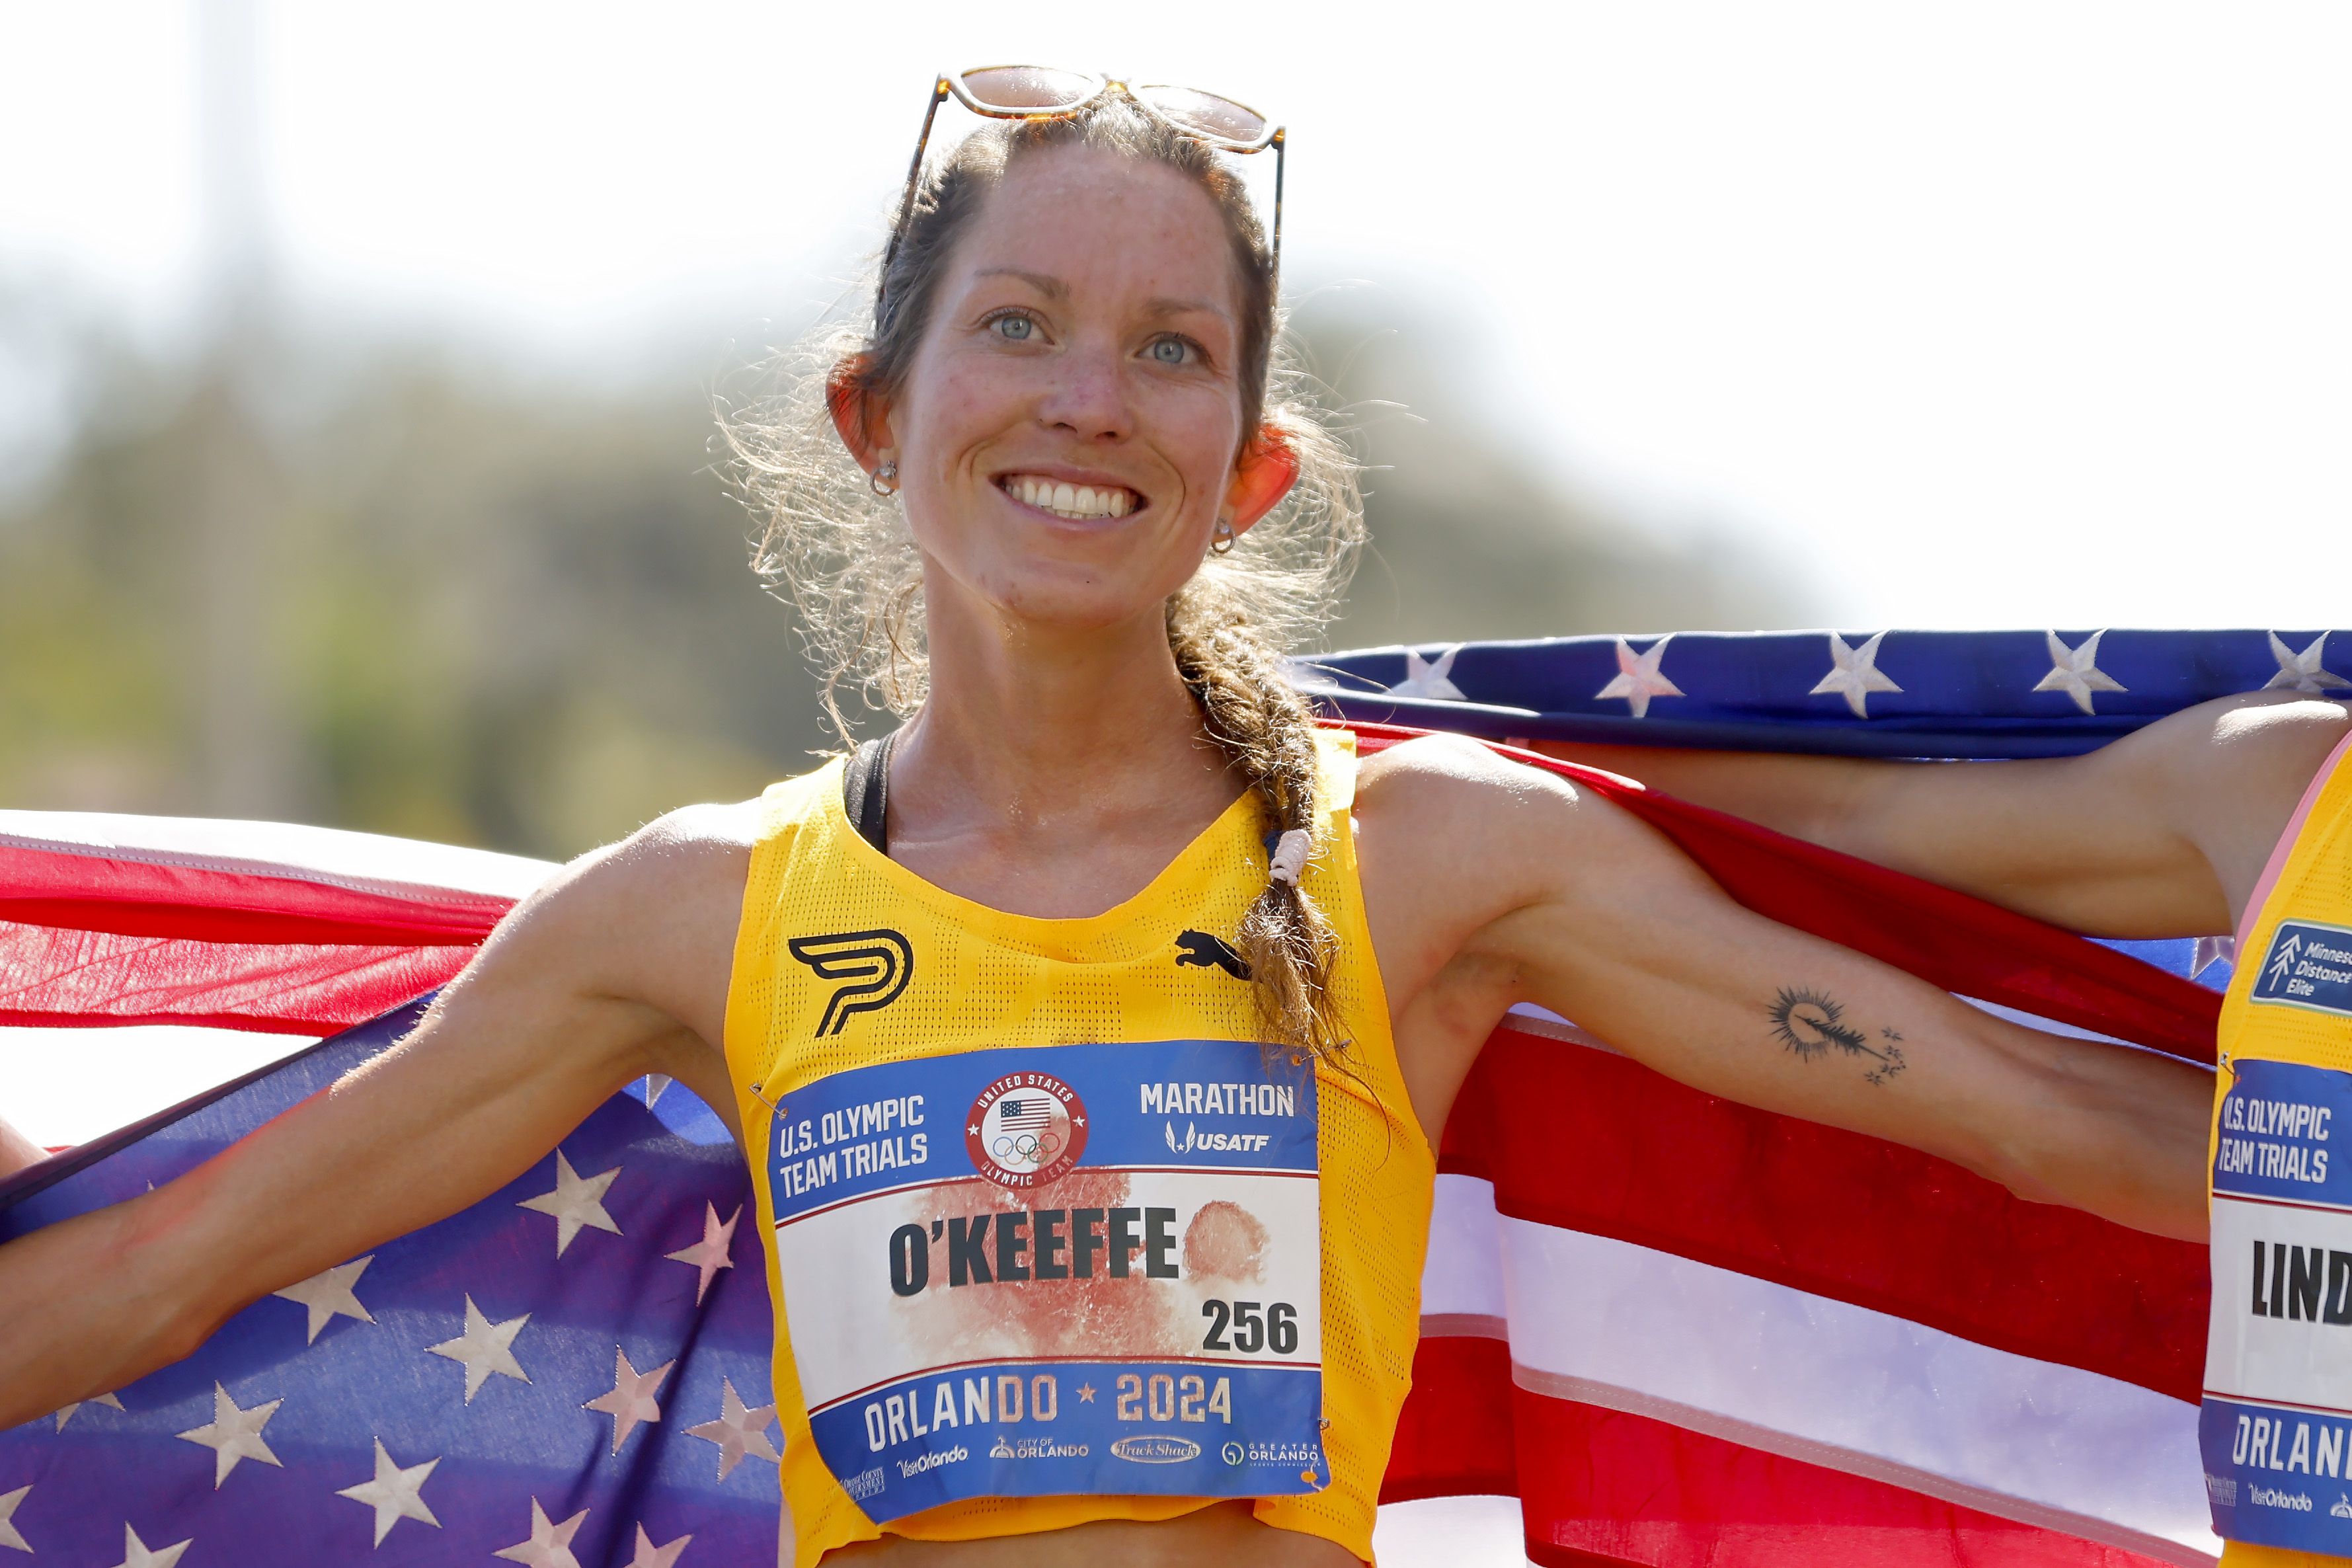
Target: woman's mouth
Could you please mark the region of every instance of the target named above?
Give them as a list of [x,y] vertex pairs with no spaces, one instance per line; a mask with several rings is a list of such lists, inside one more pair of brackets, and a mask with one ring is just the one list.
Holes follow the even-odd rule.
[[996,482],[1008,495],[1024,503],[1068,520],[1087,521],[1123,517],[1145,504],[1141,495],[1122,486],[1075,484],[1041,475],[1015,473],[1001,476]]

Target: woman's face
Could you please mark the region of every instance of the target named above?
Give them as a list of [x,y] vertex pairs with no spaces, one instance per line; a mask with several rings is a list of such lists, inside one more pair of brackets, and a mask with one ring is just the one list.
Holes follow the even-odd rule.
[[1080,631],[1151,614],[1196,571],[1229,497],[1244,432],[1236,357],[1241,338],[1239,280],[1223,219],[1209,195],[1181,172],[1085,148],[1037,150],[1015,161],[949,255],[928,328],[902,388],[884,412],[885,445],[895,448],[906,515],[926,562],[934,616],[955,590],[1016,619]]

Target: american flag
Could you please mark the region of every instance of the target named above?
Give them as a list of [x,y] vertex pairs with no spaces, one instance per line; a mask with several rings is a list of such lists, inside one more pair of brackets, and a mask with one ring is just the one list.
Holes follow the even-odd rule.
[[1297,659],[1293,678],[1346,717],[1506,738],[1815,752],[1898,757],[1993,758],[2080,753],[2172,711],[2214,697],[2261,689],[2352,697],[2352,632],[2254,628],[2186,632],[2112,627],[2011,631],[1827,631],[1596,637],[1391,647]]
[[[2203,1252],[2010,1195],[1929,1156],[1700,1096],[1636,1067],[1563,1020],[1517,1015],[1496,1032],[1446,1131],[1417,1365],[1384,1496],[1516,1495],[1535,1562],[1728,1568],[1853,1560],[1892,1564],[2210,1563],[2194,1437],[2206,1296]],[[0,1436],[0,1548],[92,1566],[503,1560],[548,1568],[645,1568],[767,1560],[779,1519],[767,1295],[743,1164],[712,1115],[681,1089],[650,1079],[608,1103],[512,1185],[473,1208],[253,1305],[185,1363]],[[133,1194],[185,1169],[394,1040],[543,867],[485,876],[462,851],[265,826],[0,813],[0,1027],[171,1023],[329,1037],[296,1058],[0,1183],[0,1240]],[[1495,738],[1574,735],[1959,757],[2080,751],[2187,702],[2265,685],[2336,691],[2325,634],[2116,632],[1591,639],[1335,655],[1314,665],[1357,718],[1439,721]],[[1675,838],[1741,901],[2022,1016],[2179,1054],[2209,1053],[2227,942],[2095,944],[1699,809],[1588,776]],[[1664,733],[1675,700],[1704,709],[1704,731]],[[1857,742],[1891,719],[1900,740]]]
[[[605,1563],[645,1568],[770,1560],[777,1536],[776,1424],[768,1392],[769,1310],[757,1240],[740,1226],[747,1190],[740,1160],[719,1119],[684,1090],[640,1086],[598,1110],[527,1175],[475,1207],[264,1299],[233,1319],[196,1355],[114,1393],[0,1436],[0,1497],[12,1497],[0,1542],[67,1564],[358,1563],[436,1564],[496,1557],[544,1568]],[[337,1037],[151,1129],[66,1155],[0,1195],[0,1235],[16,1235],[164,1182],[390,1044],[415,1023],[415,1005]]]
[[1050,1102],[1045,1100],[1032,1100],[1006,1098],[1001,1102],[1000,1125],[1005,1130],[1014,1131],[1045,1131],[1050,1125]]

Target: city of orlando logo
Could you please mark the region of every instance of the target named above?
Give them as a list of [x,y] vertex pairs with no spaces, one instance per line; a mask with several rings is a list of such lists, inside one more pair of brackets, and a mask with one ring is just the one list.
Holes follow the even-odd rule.
[[1016,1192],[1057,1181],[1077,1163],[1087,1142],[1087,1120],[1085,1103],[1069,1085],[1047,1073],[1014,1072],[996,1079],[978,1095],[967,1118],[967,1150],[981,1175]]
[[878,930],[788,939],[787,947],[793,958],[810,968],[819,980],[841,983],[829,998],[814,1032],[821,1038],[838,1034],[852,1016],[885,1008],[903,993],[912,974],[912,953],[907,939],[896,930]]

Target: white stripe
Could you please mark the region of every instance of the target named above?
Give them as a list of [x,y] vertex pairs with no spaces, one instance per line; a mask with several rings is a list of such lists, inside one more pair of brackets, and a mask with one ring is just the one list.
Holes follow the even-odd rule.
[[523,898],[560,868],[549,862],[433,843],[289,824],[78,813],[0,810],[0,845],[242,874],[280,877],[396,897],[452,893],[504,900]]
[[1528,1562],[1524,1550],[1524,1518],[1518,1498],[1475,1495],[1439,1497],[1380,1506],[1373,1533],[1373,1546],[1379,1568],[1518,1568]]
[[[2213,1547],[2197,1496],[2193,1407],[2098,1374],[2000,1352],[1910,1322],[1630,1245],[1497,1217],[1491,1184],[1462,1175],[1439,1176],[1422,1300],[1423,1334],[1513,1337],[1517,1380],[1534,1392],[1633,1411],[1747,1445],[1888,1481],[1992,1512],[2180,1562],[2202,1562]],[[2014,1469],[2038,1470],[2053,1447],[2070,1450],[2060,1474],[2079,1469],[2070,1454],[2084,1447],[2121,1458],[2115,1468],[2157,1476],[2186,1473],[2191,1492],[2186,1521],[2164,1497],[2126,1499],[2122,1517],[2084,1510],[2079,1491],[2019,1493]],[[1927,1404],[1914,1403],[1908,1423],[1874,1415],[1863,1430],[1802,1415],[1805,1403],[1854,1404],[1857,1389],[1903,1384],[1906,1367]],[[1660,1334],[1616,1336],[1632,1353],[1612,1358],[1578,1342],[1615,1316],[1648,1318],[1645,1290],[1668,1300],[1683,1320]],[[1503,1280],[1506,1235],[1511,1236],[1521,1319],[1509,1321]],[[1766,1342],[1794,1322],[1800,1352],[1794,1366]],[[1714,1310],[1748,1335],[1734,1347],[1718,1345]],[[2103,1422],[2141,1434],[2138,1449],[2116,1450]],[[1556,1289],[1551,1276],[1569,1254],[1576,1279]],[[1940,1434],[1942,1448],[1905,1439],[1921,1426]],[[1643,1365],[1666,1362],[1684,1381],[1644,1374]],[[2008,1388],[2024,1416],[1991,1404],[1999,1388]],[[1718,1352],[1694,1363],[1684,1358],[1693,1339]],[[2000,1462],[2021,1438],[2030,1445],[2019,1465]],[[1797,1375],[1761,1379],[1754,1369],[1769,1365]],[[1693,1378],[1717,1387],[1689,1399]],[[1990,1357],[1990,1382],[1969,1362]]]
[[1506,1311],[1497,1216],[1492,1183],[1463,1175],[1438,1175],[1423,1281],[1421,1310],[1424,1317],[1500,1320]]
[[58,1146],[85,1142],[316,1043],[300,1036],[174,1026],[129,1026],[79,1028],[0,1027],[0,1114],[38,1145]]
[[1505,1217],[1498,1224],[1512,1352],[1523,1384],[1598,1403],[1697,1425],[1710,1416],[1751,1447],[1780,1447],[1812,1461],[1892,1479],[2024,1521],[2105,1539],[2189,1562],[2220,1552],[2207,1522],[2193,1405],[2099,1373],[1994,1350],[1918,1323],[1627,1243]]

